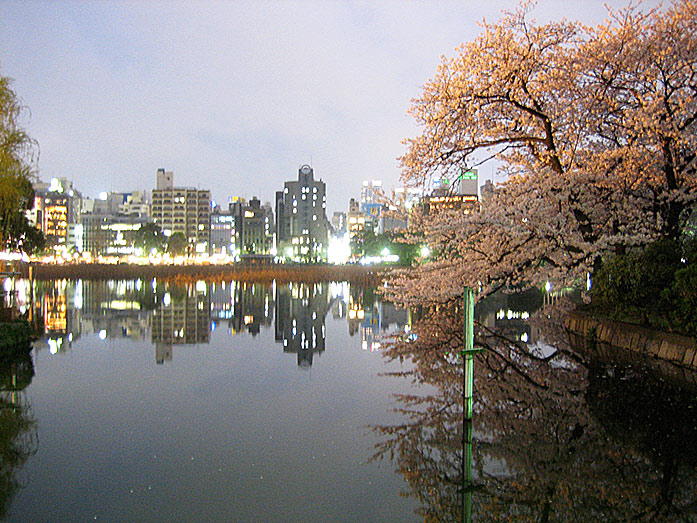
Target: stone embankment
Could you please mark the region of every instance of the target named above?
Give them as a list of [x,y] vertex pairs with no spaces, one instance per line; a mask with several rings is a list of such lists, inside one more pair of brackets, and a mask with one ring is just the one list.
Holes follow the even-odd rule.
[[603,344],[662,360],[693,369],[697,369],[697,339],[676,334],[661,332],[638,326],[617,321],[596,317],[580,311],[573,311],[566,320],[566,327],[572,337],[577,336],[584,338],[586,344]]

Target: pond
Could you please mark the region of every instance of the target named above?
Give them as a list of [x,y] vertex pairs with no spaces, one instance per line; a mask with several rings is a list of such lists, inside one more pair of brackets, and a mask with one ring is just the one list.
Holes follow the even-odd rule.
[[3,489],[0,508],[8,521],[595,521],[697,521],[697,376],[691,371],[569,340],[562,321],[569,306],[563,297],[537,292],[496,296],[476,305],[476,345],[485,350],[474,357],[474,418],[463,420],[462,323],[462,305],[405,311],[381,301],[374,291],[342,283],[269,285],[199,281],[181,285],[152,281],[58,281],[18,284],[18,307],[45,332],[31,350],[0,360]]
[[406,364],[388,363],[381,357],[379,336],[405,328],[407,313],[376,301],[363,304],[364,291],[340,284],[266,286],[261,285],[197,283],[177,286],[155,281],[53,282],[35,284],[33,320],[43,321],[45,335],[34,343],[24,386],[7,401],[27,425],[14,441],[26,454],[22,463],[4,464],[17,487],[4,493],[8,521],[415,521],[416,500],[399,496],[406,485],[389,461],[370,462],[378,438],[368,426],[401,419],[393,411],[392,393],[414,391],[415,386],[380,373],[407,368]]

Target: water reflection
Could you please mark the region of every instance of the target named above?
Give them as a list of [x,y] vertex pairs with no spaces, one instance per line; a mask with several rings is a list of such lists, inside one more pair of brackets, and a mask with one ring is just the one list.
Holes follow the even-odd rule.
[[[630,364],[599,359],[597,354],[574,351],[550,308],[538,314],[505,298],[496,298],[509,303],[484,304],[478,312],[477,344],[487,349],[475,359],[475,397],[472,429],[463,420],[463,368],[453,355],[463,347],[461,305],[422,311],[412,326],[412,336],[397,339],[385,352],[392,358],[412,358],[417,366],[404,377],[437,386],[439,394],[399,396],[400,410],[410,418],[406,424],[374,427],[382,436],[375,458],[390,457],[409,484],[408,494],[420,500],[419,514],[427,521],[466,521],[470,497],[472,521],[526,520],[557,521],[639,520],[644,521],[695,521],[697,517],[697,401],[689,381],[678,386],[652,377],[634,361]],[[521,316],[525,311],[533,315],[525,322]],[[527,335],[529,343],[520,342]]]
[[[0,418],[0,467],[13,477],[35,449],[36,433],[17,387],[29,384],[36,363],[37,373],[28,391],[42,435],[42,448],[23,467],[29,481],[15,493],[10,519],[39,521],[62,520],[151,521],[184,519],[194,521],[378,520],[403,519],[412,512],[413,502],[395,495],[403,480],[390,469],[366,464],[374,439],[363,427],[377,419],[394,419],[388,408],[390,385],[376,375],[386,368],[377,350],[381,334],[405,330],[392,308],[363,290],[342,283],[274,285],[198,282],[191,284],[153,280],[126,281],[48,281],[26,286],[20,299],[43,333],[11,376],[1,382],[14,384],[12,404],[15,417],[13,430]],[[24,447],[2,455],[5,436]],[[314,488],[287,487],[301,476]],[[277,499],[277,507],[271,507],[267,499]]]
[[29,457],[37,451],[36,424],[31,415],[31,408],[27,401],[24,391],[31,382],[34,375],[34,369],[31,354],[31,348],[28,344],[3,352],[0,356],[0,519],[4,519],[12,499],[23,483],[18,477],[19,472]]
[[290,283],[285,285],[232,282],[217,283],[201,281],[192,284],[154,281],[71,281],[61,280],[36,283],[33,293],[34,314],[45,323],[44,336],[38,346],[47,346],[52,354],[69,350],[73,342],[88,333],[97,334],[102,340],[122,338],[137,340],[149,338],[155,349],[155,362],[161,365],[174,360],[176,347],[209,343],[213,331],[223,328],[232,337],[242,334],[256,336],[264,329],[274,329],[274,338],[284,352],[295,355],[299,368],[309,368],[326,347],[326,318],[330,310],[333,317],[345,319],[350,336],[360,336],[362,348],[367,351],[379,351],[386,336],[408,329],[409,316],[406,312],[380,300],[373,291],[351,286],[346,283]]

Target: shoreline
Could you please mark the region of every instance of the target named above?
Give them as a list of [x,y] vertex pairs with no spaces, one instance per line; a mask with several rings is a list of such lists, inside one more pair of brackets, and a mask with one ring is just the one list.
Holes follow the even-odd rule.
[[278,282],[292,282],[315,283],[337,281],[347,281],[353,283],[376,285],[380,283],[391,268],[359,265],[245,265],[241,264],[219,265],[153,265],[85,263],[47,264],[28,263],[19,265],[15,268],[23,277],[38,280],[69,279],[105,280],[157,279],[186,282],[199,280],[218,281],[229,281],[270,282],[274,280]]

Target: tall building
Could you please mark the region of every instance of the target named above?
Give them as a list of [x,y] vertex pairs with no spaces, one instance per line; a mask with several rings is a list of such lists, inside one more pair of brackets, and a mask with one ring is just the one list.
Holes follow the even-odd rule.
[[353,239],[358,234],[364,231],[366,222],[364,213],[361,211],[359,202],[352,197],[349,202],[349,209],[347,215],[348,228],[349,239]]
[[82,250],[80,216],[81,210],[81,196],[79,192],[73,189],[72,183],[64,178],[53,178],[49,184],[41,183],[34,184],[35,196],[35,206],[29,214],[29,221],[42,230],[46,239],[46,247],[58,251],[75,249],[79,251]]
[[341,236],[347,232],[347,213],[339,211],[335,211],[332,216],[331,222],[333,229],[333,234],[337,236]]
[[272,209],[269,204],[262,206],[259,198],[253,197],[248,203],[241,200],[230,205],[230,209],[235,217],[235,223],[238,224],[237,231],[237,242],[240,255],[266,255],[271,254],[273,247],[273,236],[274,226]]
[[330,225],[326,216],[326,184],[321,180],[315,180],[313,169],[308,165],[302,165],[298,172],[298,181],[285,182],[283,192],[276,192],[277,241],[279,254],[289,260],[300,262],[325,262],[327,258]]
[[383,194],[382,181],[378,180],[372,180],[370,181],[363,181],[362,185],[360,203],[363,204],[370,204],[379,203],[380,196]]
[[271,255],[274,248],[274,221],[272,208],[269,203],[262,205],[260,200],[254,196],[248,203],[244,198],[235,197],[230,200],[228,211],[216,207],[211,214],[211,253],[227,254],[234,257],[249,255]]
[[238,245],[237,226],[235,222],[235,216],[232,210],[226,209],[216,206],[212,211],[211,215],[210,236],[210,250],[211,254],[219,254],[233,256],[239,254],[237,246]]
[[208,253],[210,242],[210,227],[211,199],[210,190],[200,190],[192,188],[174,187],[172,172],[159,169],[157,173],[157,189],[153,190],[152,197],[152,217],[154,222],[159,225],[165,235],[169,236],[176,233],[183,233],[193,251],[197,253]]

